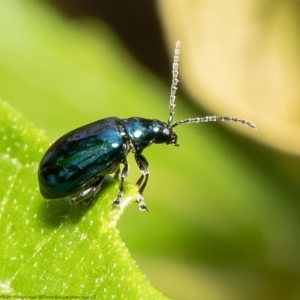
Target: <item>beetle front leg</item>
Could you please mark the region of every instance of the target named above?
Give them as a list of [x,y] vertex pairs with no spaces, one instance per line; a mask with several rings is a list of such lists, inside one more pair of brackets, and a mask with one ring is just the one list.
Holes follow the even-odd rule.
[[[113,202],[112,205],[115,206],[119,206],[120,204],[120,200],[121,200],[123,196],[124,186],[124,181],[128,174],[129,170],[129,166],[127,160],[125,159],[123,163],[124,165],[124,167],[121,173],[121,180],[119,190],[116,198]],[[117,171],[116,173],[119,173],[119,167]]]
[[[147,184],[149,175],[148,166],[149,164],[146,158],[141,154],[135,154],[135,159],[138,167],[142,174],[141,176],[136,183],[137,187],[139,188],[138,191],[138,197],[139,209],[142,211],[149,211],[149,210],[145,204],[144,199],[143,192]],[[144,183],[143,181],[144,179]]]

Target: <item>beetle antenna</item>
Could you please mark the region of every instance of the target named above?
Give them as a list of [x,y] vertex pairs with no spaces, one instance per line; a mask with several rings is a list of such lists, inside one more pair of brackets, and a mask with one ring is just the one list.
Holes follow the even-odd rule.
[[177,40],[175,44],[174,54],[172,68],[172,80],[170,97],[169,110],[169,115],[167,125],[173,128],[179,125],[187,123],[199,123],[204,122],[227,121],[232,121],[246,125],[256,130],[256,126],[252,123],[244,119],[228,116],[211,116],[191,118],[180,120],[172,124],[176,103],[175,105],[177,87],[179,82],[178,77],[179,73],[178,69],[179,65],[180,45],[180,41]]
[[171,125],[172,129],[173,128],[179,125],[187,123],[197,123],[206,122],[225,121],[232,121],[246,125],[254,129],[256,129],[256,126],[252,123],[244,119],[236,118],[238,117],[224,116],[208,116],[204,117],[189,118],[181,120],[180,120]]
[[179,72],[178,71],[178,66],[180,50],[180,41],[176,41],[175,45],[173,62],[172,67],[172,80],[170,97],[169,110],[169,115],[167,124],[170,125],[172,122],[176,104],[175,103],[176,97],[176,93],[178,82],[179,82],[178,77]]

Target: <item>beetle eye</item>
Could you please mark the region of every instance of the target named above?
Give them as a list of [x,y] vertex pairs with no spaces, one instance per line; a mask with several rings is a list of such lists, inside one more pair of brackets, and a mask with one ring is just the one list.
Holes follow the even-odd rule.
[[164,128],[163,131],[164,134],[166,135],[170,135],[170,130],[168,128]]
[[178,138],[175,132],[173,131],[171,131],[169,135],[169,138],[167,144],[170,144],[175,146],[179,146],[177,143],[177,138]]

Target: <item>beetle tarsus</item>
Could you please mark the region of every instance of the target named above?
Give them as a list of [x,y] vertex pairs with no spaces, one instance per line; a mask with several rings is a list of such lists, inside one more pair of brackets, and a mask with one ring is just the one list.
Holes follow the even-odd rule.
[[120,200],[116,199],[118,200],[115,200],[113,201],[112,206],[119,206],[120,204]]
[[123,196],[123,192],[120,190],[118,193],[117,197],[116,198],[113,202],[112,205],[115,206],[120,206],[120,201],[121,203],[120,199],[121,200]]
[[139,204],[139,210],[142,211],[149,212],[149,210],[146,205],[143,205]]
[[138,194],[138,198],[137,201],[139,205],[139,210],[141,211],[145,211],[149,212],[149,210],[146,205],[144,201],[144,198],[142,194]]

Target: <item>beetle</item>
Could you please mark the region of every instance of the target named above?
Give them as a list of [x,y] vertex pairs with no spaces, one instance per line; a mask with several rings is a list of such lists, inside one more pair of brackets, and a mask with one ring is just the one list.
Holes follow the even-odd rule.
[[[65,200],[72,204],[76,204],[84,202],[92,202],[95,198],[101,187],[104,177],[109,174],[115,173],[115,178],[120,178],[119,190],[112,204],[114,206],[120,205],[124,189],[124,181],[128,174],[129,170],[127,155],[132,152],[141,175],[135,184],[138,188],[138,201],[140,211],[149,211],[144,201],[143,193],[149,179],[148,162],[143,154],[143,150],[153,144],[169,144],[178,147],[176,134],[173,129],[181,124],[217,121],[232,121],[244,124],[256,129],[254,124],[246,120],[228,116],[209,116],[183,119],[173,123],[173,118],[175,107],[176,92],[178,83],[178,65],[180,50],[180,42],[176,41],[172,69],[172,80],[169,107],[168,122],[163,122],[156,119],[147,119],[139,117],[132,117],[125,119],[114,117],[102,119],[75,129],[64,135],[51,145],[41,160],[38,171],[38,178],[41,195],[48,200]],[[120,165],[124,166],[121,171]]]

